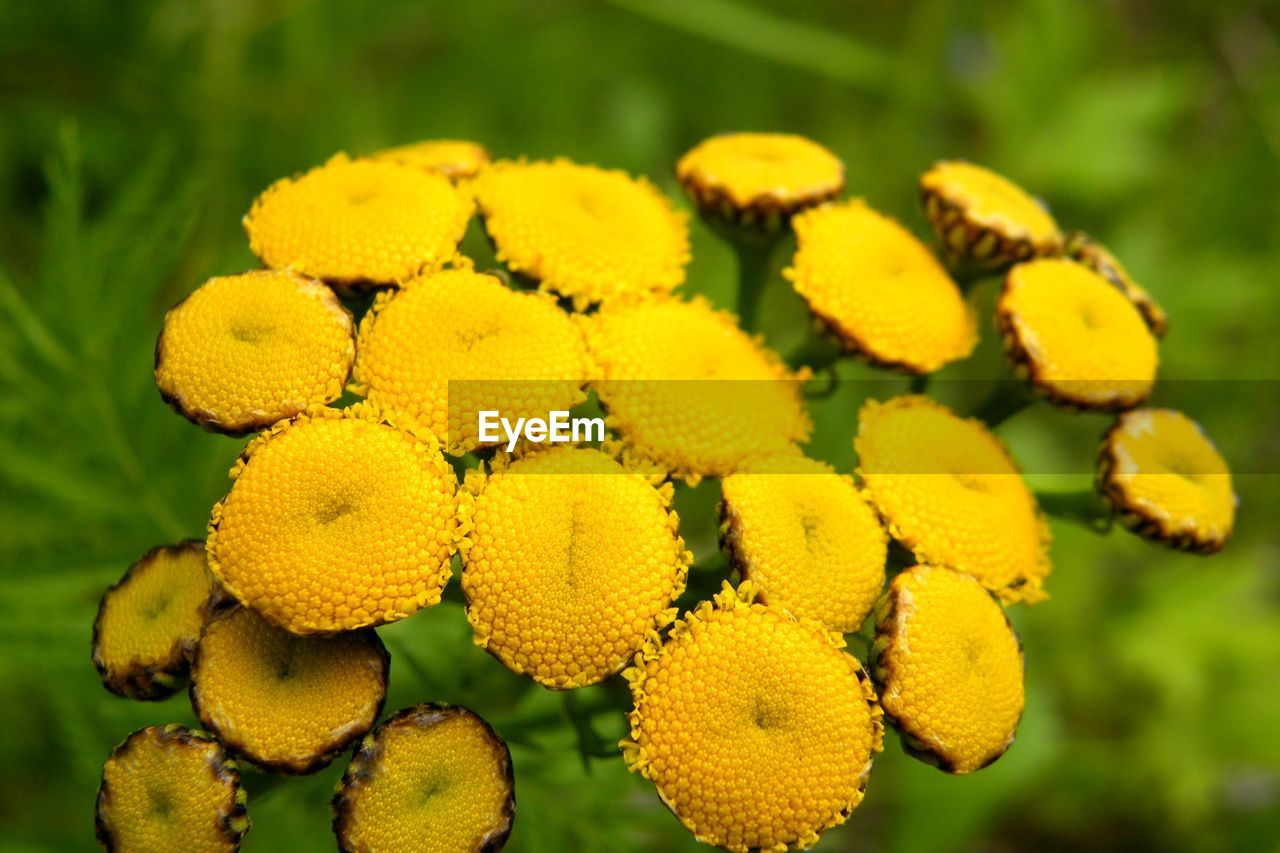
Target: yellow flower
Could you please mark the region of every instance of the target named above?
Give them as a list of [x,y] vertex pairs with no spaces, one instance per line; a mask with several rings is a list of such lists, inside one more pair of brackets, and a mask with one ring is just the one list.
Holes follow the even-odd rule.
[[1136,282],[1117,258],[1107,249],[1082,232],[1077,231],[1067,236],[1065,251],[1068,257],[1082,264],[1101,276],[1118,289],[1138,309],[1151,331],[1158,337],[1163,338],[1168,332],[1168,318],[1166,313],[1145,288]]
[[340,153],[324,165],[295,178],[280,179],[257,198],[244,221],[252,250],[268,267],[293,271],[351,287],[395,283],[444,264],[453,257],[472,213],[472,201],[466,193],[457,189],[444,176],[390,160],[350,159]]
[[625,466],[608,453],[588,448],[559,447],[529,453],[511,462],[501,451],[488,478],[469,478],[468,488],[475,492],[474,526],[464,558],[462,584],[476,641],[509,668],[551,688],[573,688],[595,683],[621,670],[650,631],[670,623],[676,612],[672,603],[684,588],[690,556],[677,532],[679,519],[669,508],[673,487],[661,484],[661,472]]
[[246,798],[235,761],[230,760],[220,744],[203,734],[177,725],[153,726],[136,731],[114,750],[105,764],[97,799],[95,819],[97,838],[104,849],[124,851],[236,851],[250,825],[246,810]]
[[155,381],[163,398],[180,414],[210,430],[239,436],[305,411],[310,406],[332,402],[342,394],[355,354],[353,317],[326,285],[286,271],[259,271],[211,279],[168,312],[156,346]]
[[997,760],[1011,745],[1024,705],[1022,648],[1000,605],[973,578],[945,568],[919,565],[896,575],[878,609],[872,669],[885,715],[902,734],[907,752],[950,773],[964,774],[980,769]]
[[998,439],[976,420],[960,418],[943,406],[923,396],[901,396],[884,403],[870,401],[863,407],[854,443],[865,493],[888,524],[890,534],[912,552],[919,562],[953,568],[972,575],[1006,602],[1043,600],[1043,582],[1051,568],[1048,556],[1049,530],[1011,457]]
[[809,436],[810,425],[799,387],[807,372],[791,373],[774,353],[739,329],[730,315],[713,310],[704,300],[659,299],[606,305],[597,313],[580,319],[600,378],[591,384],[609,414],[606,422],[639,453],[694,483],[703,475],[726,476],[747,458],[787,451]]
[[884,582],[888,539],[877,515],[850,478],[836,474],[828,465],[800,456],[781,456],[755,462],[722,480],[722,537],[736,569],[759,590],[761,602],[775,605],[801,618],[813,618],[841,634],[857,631],[877,599]]
[[93,628],[93,661],[105,686],[112,692],[125,697],[148,700],[162,699],[176,691],[188,671],[189,660],[205,623],[224,600],[224,594],[206,565],[204,542],[193,540],[178,545],[155,547],[132,565],[121,579],[104,593]]
[[213,509],[209,524],[208,551],[211,569],[233,595],[278,626],[297,634],[336,632],[394,621],[437,603],[450,574],[450,561],[465,522],[465,507],[457,506],[455,478],[432,433],[399,424],[362,403],[345,410],[317,409],[294,420],[281,422],[250,443],[232,470],[233,487]]
[[1099,458],[1098,486],[1126,526],[1145,537],[1176,548],[1208,554],[1219,551],[1231,535],[1238,499],[1234,492],[1229,467],[1200,426],[1180,412],[1164,409],[1141,409],[1123,413],[1106,435]]
[[634,179],[620,170],[606,170],[560,159],[533,163],[501,161],[481,171],[473,186],[487,231],[497,247],[497,257],[513,271],[538,281],[539,287],[572,299],[577,309],[625,294],[667,293],[683,282],[689,257],[687,225],[684,215],[676,212],[670,201],[644,179]]
[[210,622],[200,640],[192,667],[191,702],[198,718],[223,744],[262,768],[290,773],[308,773],[321,768],[373,727],[385,699],[389,658],[381,642],[371,628],[327,637],[299,637],[271,626],[250,608],[238,607]]
[[372,155],[374,159],[387,159],[407,165],[440,173],[455,181],[472,178],[490,161],[489,152],[481,144],[463,140],[440,139],[428,140],[383,150]]
[[1027,377],[1035,390],[1061,406],[1086,409],[1121,410],[1140,404],[1149,396],[1155,381],[1158,360],[1157,343],[1135,306],[1098,274],[1071,260],[1045,259],[1018,265],[1010,270],[997,305],[996,321],[1004,338],[1005,351],[1019,375]]
[[352,388],[377,405],[409,415],[433,431],[451,453],[459,455],[478,447],[478,419],[480,410],[500,411],[504,417],[547,417],[550,411],[568,410],[585,399],[584,386],[590,371],[581,331],[548,295],[513,291],[496,278],[464,268],[441,271],[411,282],[399,291],[382,293],[362,320]]
[[785,219],[800,210],[837,197],[845,186],[844,164],[826,148],[802,136],[777,133],[730,133],[706,139],[682,156],[677,166],[677,177],[692,200],[704,212],[744,225],[775,228]]
[[1052,216],[1033,198],[1011,181],[985,168],[964,162],[937,162],[921,176],[920,185],[926,215],[949,259],[954,265],[990,269],[998,268],[1036,256],[1054,254],[1061,250],[1062,236]]
[[948,362],[969,356],[977,342],[976,321],[957,286],[927,248],[900,224],[874,211],[860,199],[809,210],[794,219],[798,248],[792,267],[783,272],[829,332],[837,336],[846,350],[860,354],[873,363],[920,373],[932,372]]
[[334,825],[340,851],[496,851],[503,847],[514,821],[515,799],[510,754],[503,740],[478,716],[467,709],[424,704],[398,712],[364,740],[356,752],[333,799]]
[[843,639],[813,621],[797,621],[779,609],[752,602],[751,583],[745,583],[736,592],[730,586],[674,625],[663,642],[655,635],[624,674],[631,683],[635,706],[630,716],[630,739],[621,743],[628,765],[655,783],[660,798],[700,841],[733,851],[811,847],[823,830],[842,823],[861,801],[874,754],[883,748],[882,714],[861,664],[843,650]]

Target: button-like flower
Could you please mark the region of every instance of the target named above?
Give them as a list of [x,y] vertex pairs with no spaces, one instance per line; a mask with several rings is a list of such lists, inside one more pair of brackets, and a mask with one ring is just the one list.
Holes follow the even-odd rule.
[[376,159],[385,159],[443,174],[452,180],[456,181],[474,177],[490,160],[489,152],[481,144],[464,140],[440,139],[421,141],[376,152],[372,157]]
[[1145,288],[1135,281],[1118,259],[1106,248],[1082,232],[1076,231],[1066,237],[1065,254],[1097,273],[1117,288],[1134,304],[1153,333],[1162,339],[1168,332],[1168,318],[1166,313]]

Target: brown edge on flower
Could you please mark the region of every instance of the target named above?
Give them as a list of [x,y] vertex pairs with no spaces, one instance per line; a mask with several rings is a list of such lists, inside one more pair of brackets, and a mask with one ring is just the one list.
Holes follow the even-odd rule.
[[440,703],[424,703],[399,711],[362,739],[336,788],[330,803],[333,829],[340,853],[357,853],[357,848],[350,846],[347,840],[352,818],[353,796],[371,778],[383,752],[382,735],[392,727],[428,728],[450,717],[466,717],[479,724],[486,736],[506,783],[507,793],[499,824],[479,840],[475,850],[481,853],[500,850],[506,843],[515,821],[516,801],[514,773],[508,745],[486,721],[468,708]]
[[1061,253],[1061,241],[1038,243],[1030,236],[1004,234],[992,227],[970,220],[962,206],[946,197],[942,190],[926,186],[921,178],[920,197],[925,216],[940,243],[945,259],[953,269],[971,269],[982,272],[993,272],[1033,258],[1054,256]]
[[768,233],[783,230],[793,216],[805,210],[838,199],[846,187],[845,171],[841,163],[840,180],[833,186],[790,199],[771,194],[757,196],[744,206],[739,205],[728,190],[723,187],[704,183],[696,170],[683,175],[677,171],[677,180],[703,217],[715,218],[737,227]]
[[1169,322],[1167,313],[1146,290],[1133,279],[1109,250],[1082,231],[1073,231],[1064,240],[1064,255],[1093,271],[1117,288],[1139,311],[1148,327],[1157,338],[1164,338],[1168,332]]

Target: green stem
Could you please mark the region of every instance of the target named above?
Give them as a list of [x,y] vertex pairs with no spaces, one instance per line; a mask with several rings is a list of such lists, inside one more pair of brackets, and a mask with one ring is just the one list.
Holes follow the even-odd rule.
[[930,374],[921,374],[912,376],[909,381],[908,391],[912,394],[926,394],[930,380]]
[[1036,492],[1036,498],[1042,510],[1051,517],[1074,522],[1099,533],[1107,533],[1112,526],[1113,514],[1109,506],[1092,490],[1081,490],[1069,492]]
[[759,305],[771,272],[771,261],[778,242],[777,235],[741,234],[731,241],[737,257],[738,276],[737,310],[741,327],[747,332],[756,332]]
[[1033,399],[1022,383],[1013,381],[1003,380],[997,383],[987,398],[973,410],[972,416],[982,421],[992,428],[997,427],[1030,405]]
[[839,345],[829,336],[817,333],[811,333],[788,357],[788,362],[794,367],[806,366],[812,369],[815,373],[833,365],[842,357],[843,351]]

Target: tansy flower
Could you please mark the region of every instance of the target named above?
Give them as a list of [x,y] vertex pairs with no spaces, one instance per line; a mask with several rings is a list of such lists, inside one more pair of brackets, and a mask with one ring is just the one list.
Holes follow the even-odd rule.
[[1156,341],[1135,306],[1101,276],[1072,260],[1044,259],[1018,265],[1009,272],[997,305],[996,319],[1004,340],[1005,351],[1018,374],[1029,379],[1034,389],[1059,405],[1086,409],[1121,410],[1138,405],[1148,397],[1154,384],[1158,360]]
[[473,184],[487,232],[496,245],[497,257],[513,271],[538,281],[540,288],[571,298],[577,308],[625,294],[667,293],[683,282],[689,255],[687,221],[660,192],[644,179],[634,179],[620,170],[607,170],[559,159],[542,162],[499,162],[483,170]]
[[384,159],[440,173],[455,181],[472,178],[490,161],[489,152],[481,144],[463,140],[442,139],[423,141],[380,151],[371,156],[375,159]]
[[295,178],[280,179],[257,198],[244,220],[252,251],[270,268],[286,268],[336,284],[359,287],[399,282],[428,269],[437,268],[453,257],[472,213],[472,202],[466,193],[455,188],[445,176],[391,160],[351,159],[339,154],[323,165]]
[[131,698],[150,700],[163,699],[177,690],[188,671],[189,660],[205,623],[224,601],[224,593],[207,568],[204,543],[192,540],[176,545],[155,547],[133,564],[119,581],[107,590],[101,601],[93,629],[92,658],[104,685],[115,694]]
[[743,225],[772,229],[797,211],[837,197],[845,186],[844,164],[824,146],[798,135],[775,133],[730,133],[709,138],[688,151],[677,164],[677,177],[692,200],[704,213]]
[[1012,742],[1024,705],[1022,648],[1000,605],[973,578],[945,568],[918,565],[896,575],[878,608],[872,667],[885,715],[902,734],[907,752],[946,771],[962,775],[983,768],[999,758]]
[[849,477],[838,475],[825,464],[798,455],[773,457],[747,464],[744,469],[725,478],[722,484],[722,537],[732,562],[743,578],[753,582],[762,602],[777,606],[797,616],[813,618],[841,634],[856,631],[874,604],[884,583],[888,539],[876,514]]
[[462,531],[454,475],[430,432],[394,421],[363,403],[342,411],[322,409],[277,424],[249,444],[230,473],[234,483],[228,495],[213,508],[209,524],[208,555],[214,573],[234,596],[280,627],[297,634],[336,632],[394,621],[437,603],[450,574],[450,560]]
[[157,343],[154,376],[161,395],[178,413],[211,430],[236,435],[255,431],[306,410],[309,406],[328,403],[340,397],[355,354],[353,317],[326,285],[287,271],[257,271],[211,279],[169,311]]
[[1006,602],[1043,600],[1042,584],[1051,569],[1048,555],[1049,531],[1015,464],[1000,441],[978,421],[958,417],[947,408],[923,396],[901,396],[884,403],[869,400],[862,410],[854,443],[865,493],[888,524],[890,533],[923,563],[947,566],[972,575]]
[[478,716],[467,709],[424,704],[398,712],[363,740],[347,769],[332,802],[334,828],[340,851],[495,851],[502,848],[512,828],[515,810],[514,782],[509,751],[500,737]]
[[811,429],[798,386],[808,374],[790,372],[776,355],[738,328],[731,315],[713,310],[704,300],[659,299],[607,305],[595,314],[581,318],[589,350],[598,369],[599,379],[591,383],[609,414],[606,420],[637,452],[694,483],[703,475],[726,476],[747,458],[788,451],[794,443],[806,440]]
[[300,637],[274,627],[249,608],[238,607],[209,622],[194,657],[190,697],[198,719],[226,746],[264,769],[305,774],[321,768],[373,727],[385,698],[389,661],[388,654],[372,628],[325,637]]
[[1104,439],[1099,458],[1098,487],[1117,512],[1123,524],[1145,537],[1181,549],[1207,554],[1219,551],[1231,534],[1238,500],[1233,490],[1231,474],[1227,464],[1200,426],[1180,412],[1164,409],[1139,409],[1121,414]]
[[678,518],[669,508],[673,489],[657,470],[625,466],[609,453],[589,448],[558,447],[526,454],[512,461],[501,451],[488,478],[470,477],[466,486],[476,494],[469,548],[463,552],[462,584],[476,641],[511,669],[553,689],[590,685],[622,669],[649,632],[670,623],[676,612],[671,604],[684,588],[691,557],[678,533]]
[[1062,236],[1052,216],[1033,198],[1011,181],[985,168],[967,162],[937,162],[921,176],[920,185],[925,213],[952,265],[994,270],[1035,256],[1053,254],[1061,250]]
[[1163,338],[1168,332],[1168,318],[1166,313],[1145,288],[1135,281],[1118,259],[1107,249],[1082,232],[1077,231],[1067,236],[1065,250],[1067,256],[1096,272],[1118,289],[1138,309],[1151,331],[1158,337]]
[[465,268],[442,271],[411,282],[398,292],[381,293],[361,323],[352,389],[380,406],[407,414],[432,430],[453,454],[461,454],[477,447],[479,411],[497,411],[514,422],[516,417],[546,417],[549,411],[568,410],[585,399],[583,388],[589,374],[586,347],[579,329],[548,295],[509,290],[498,278]]
[[799,215],[793,222],[799,246],[791,268],[783,271],[816,318],[839,339],[845,350],[858,353],[874,363],[918,373],[929,373],[949,362],[969,356],[978,341],[974,316],[955,283],[926,247],[901,225],[869,208],[861,199],[820,207]]
[[635,705],[630,717],[630,738],[621,744],[629,766],[654,782],[661,799],[700,841],[733,851],[811,847],[823,830],[843,822],[861,801],[874,754],[883,748],[882,714],[861,664],[843,650],[843,639],[813,621],[798,621],[778,608],[752,602],[751,583],[745,583],[735,592],[730,586],[678,622],[660,645],[655,635],[624,674],[631,683]]
[[246,810],[247,800],[235,762],[229,759],[221,745],[204,734],[177,725],[153,726],[136,731],[114,750],[104,766],[96,805],[95,823],[98,842],[108,851],[237,851],[250,825]]

